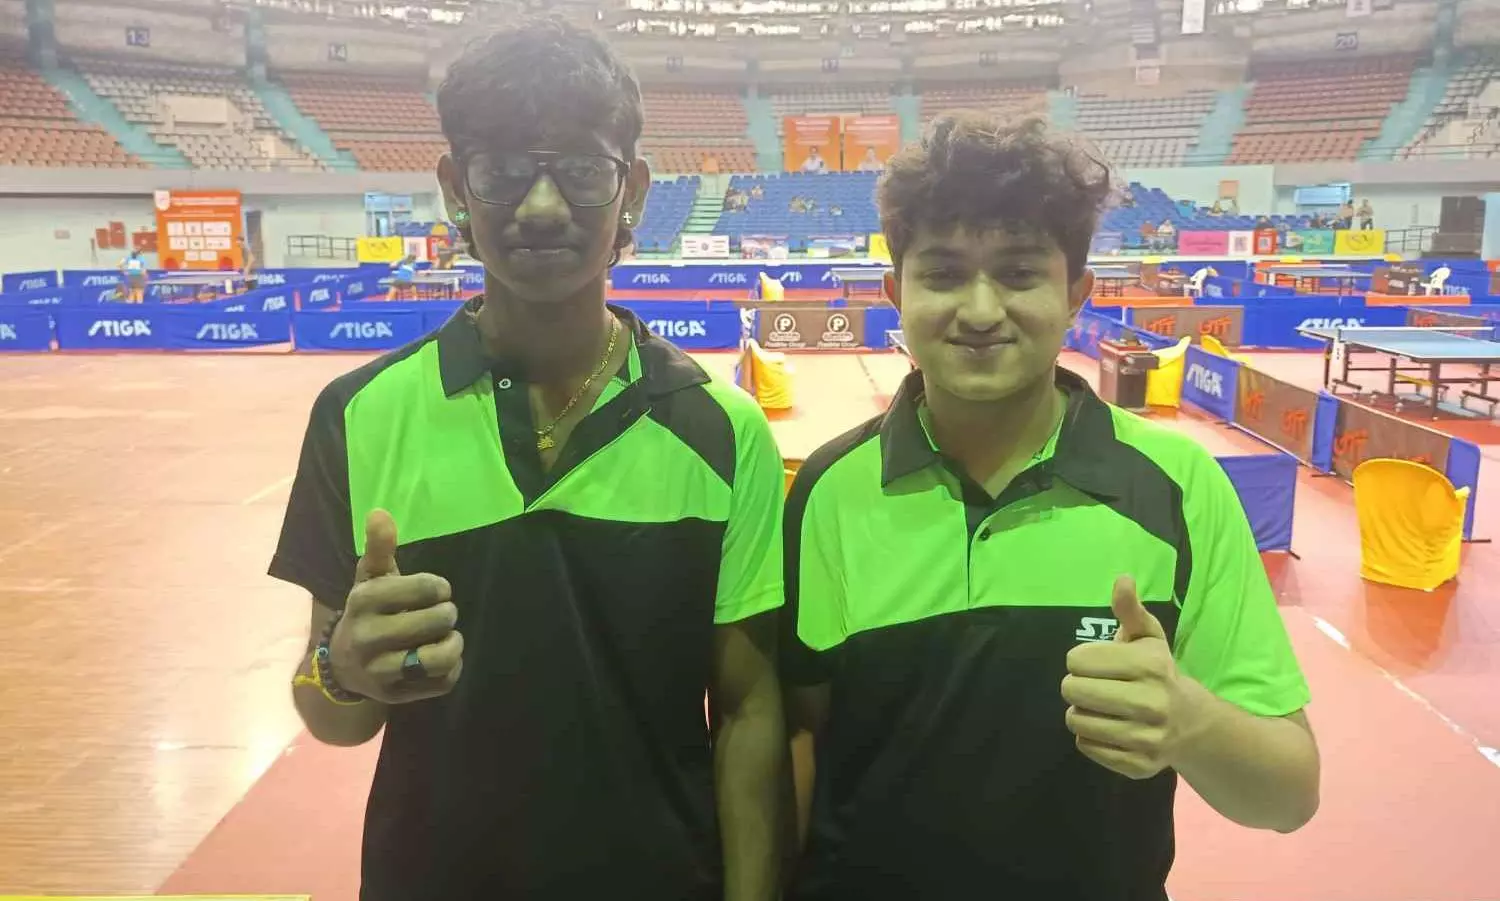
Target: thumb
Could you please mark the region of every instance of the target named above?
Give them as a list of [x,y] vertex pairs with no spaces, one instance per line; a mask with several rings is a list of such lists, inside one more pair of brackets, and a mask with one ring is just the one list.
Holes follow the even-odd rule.
[[1147,610],[1139,598],[1133,578],[1127,575],[1117,577],[1112,590],[1111,607],[1119,624],[1115,637],[1115,641],[1130,642],[1145,638],[1165,639],[1165,632],[1159,621]]
[[397,545],[397,531],[395,522],[389,513],[382,509],[374,509],[367,515],[365,550],[356,567],[356,583],[387,575],[400,575],[395,557]]

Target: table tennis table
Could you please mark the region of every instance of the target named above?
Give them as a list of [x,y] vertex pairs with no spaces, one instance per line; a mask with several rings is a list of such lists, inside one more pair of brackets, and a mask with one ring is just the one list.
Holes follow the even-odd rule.
[[1095,280],[1097,295],[1103,297],[1123,297],[1125,288],[1139,281],[1139,270],[1128,266],[1112,266],[1107,265],[1091,267]]
[[[1351,372],[1385,372],[1388,378],[1386,394],[1396,400],[1398,383],[1428,389],[1430,396],[1427,401],[1434,419],[1438,418],[1440,401],[1447,385],[1478,385],[1478,391],[1466,388],[1460,393],[1459,406],[1465,410],[1464,401],[1471,398],[1489,403],[1491,414],[1500,396],[1488,394],[1488,384],[1500,380],[1500,375],[1492,374],[1492,366],[1500,362],[1500,342],[1493,340],[1494,328],[1337,327],[1333,328],[1300,328],[1300,334],[1324,342],[1324,387],[1332,393],[1340,386],[1360,393],[1366,389],[1348,379]],[[1354,366],[1353,357],[1357,353],[1376,354],[1387,358],[1382,365]],[[1443,366],[1456,365],[1478,366],[1479,371],[1445,375]],[[1338,368],[1338,378],[1334,377],[1334,366]]]
[[[244,286],[245,276],[243,272],[236,270],[202,270],[200,271],[180,271],[167,274],[156,279],[155,283],[162,287],[188,289],[183,293],[190,295],[192,300],[208,300],[237,293],[237,289]],[[180,300],[184,296],[174,291],[166,300]]]
[[892,271],[884,267],[870,266],[862,267],[841,267],[831,269],[831,275],[840,282],[843,297],[847,299],[864,296],[868,294],[880,298],[884,297],[884,281],[886,273]]
[[[461,294],[463,272],[451,270],[423,270],[415,273],[411,288],[418,298],[433,299],[457,299]],[[385,278],[380,281],[381,286],[391,287],[395,280],[391,278]]]
[[1332,282],[1338,294],[1353,294],[1357,282],[1367,282],[1372,278],[1371,274],[1336,265],[1285,265],[1266,267],[1272,285],[1280,287],[1292,287],[1294,291],[1305,293],[1321,293],[1325,282]]

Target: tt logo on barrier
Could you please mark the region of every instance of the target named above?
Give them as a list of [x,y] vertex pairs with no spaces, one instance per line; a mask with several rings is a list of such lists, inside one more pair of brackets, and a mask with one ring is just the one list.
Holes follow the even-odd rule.
[[1163,316],[1150,321],[1143,326],[1144,330],[1154,334],[1171,337],[1176,334],[1177,328],[1177,321],[1175,316]]
[[1206,320],[1200,323],[1198,331],[1202,335],[1210,335],[1221,338],[1227,337],[1230,333],[1232,326],[1232,320],[1227,315]]
[[1262,408],[1264,397],[1264,393],[1257,391],[1248,391],[1245,395],[1243,401],[1244,414],[1248,418],[1256,420],[1260,420],[1262,413]]
[[1291,409],[1283,412],[1281,419],[1281,429],[1283,434],[1294,441],[1300,441],[1305,434],[1309,419],[1309,412],[1305,409]]
[[1436,314],[1428,313],[1420,313],[1413,311],[1411,315],[1411,326],[1427,328],[1438,326],[1439,322],[1439,318]]
[[150,323],[144,320],[97,320],[90,327],[87,333],[88,337],[96,337],[100,336],[112,338],[144,337],[152,335]]
[[394,331],[388,323],[383,321],[371,322],[357,322],[348,321],[335,324],[330,333],[330,339],[369,339],[394,337]]
[[227,341],[260,340],[255,325],[247,323],[206,323],[200,329],[196,336],[196,340]]
[[1222,374],[1208,369],[1200,364],[1193,364],[1188,370],[1186,377],[1187,381],[1196,389],[1211,396],[1219,398],[1224,397],[1222,379]]
[[1363,429],[1354,429],[1335,437],[1333,448],[1333,457],[1342,462],[1349,468],[1363,461],[1365,452],[1365,446],[1368,440],[1368,432]]

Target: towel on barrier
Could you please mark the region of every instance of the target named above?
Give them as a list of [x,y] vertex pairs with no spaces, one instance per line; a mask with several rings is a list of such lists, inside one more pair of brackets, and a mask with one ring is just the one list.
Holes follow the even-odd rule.
[[790,371],[783,354],[765,352],[754,339],[745,339],[742,343],[740,358],[736,368],[736,382],[754,397],[764,411],[782,411],[791,409],[793,403]]
[[1361,545],[1361,578],[1378,583],[1429,591],[1456,577],[1459,568],[1464,518],[1469,488],[1456,489],[1441,472],[1409,460],[1376,458],[1361,463],[1352,474]]

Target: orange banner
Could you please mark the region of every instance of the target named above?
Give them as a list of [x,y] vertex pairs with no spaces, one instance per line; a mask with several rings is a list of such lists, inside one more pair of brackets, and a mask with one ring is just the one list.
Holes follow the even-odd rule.
[[900,121],[898,116],[891,115],[849,117],[844,120],[843,147],[843,167],[845,171],[879,171],[887,160],[900,149]]
[[841,146],[840,141],[840,118],[833,116],[791,116],[784,119],[783,137],[784,145],[784,168],[790,172],[812,172],[837,171],[840,167]]
[[159,267],[169,270],[237,270],[243,267],[241,243],[243,226],[241,196],[238,191],[163,191],[155,192],[154,199],[157,217]]

